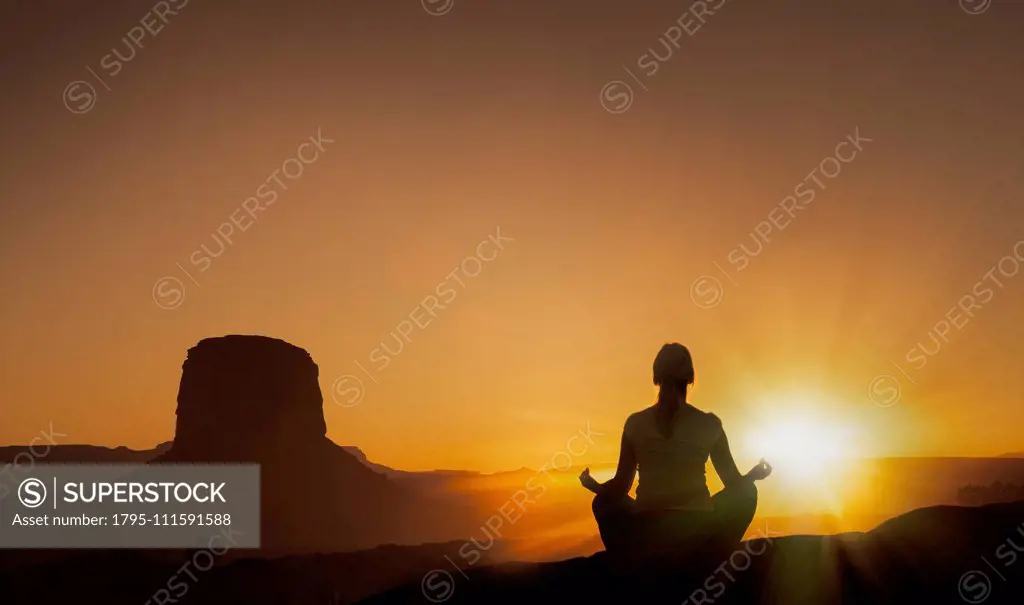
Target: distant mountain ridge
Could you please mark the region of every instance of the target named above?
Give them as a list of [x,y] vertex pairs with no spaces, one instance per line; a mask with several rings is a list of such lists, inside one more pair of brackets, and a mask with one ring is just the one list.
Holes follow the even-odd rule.
[[[904,457],[863,459],[863,475],[879,489],[873,491],[883,502],[873,504],[882,514],[891,515],[917,508],[939,504],[957,504],[957,492],[967,484],[1024,483],[1024,453],[1019,455],[1009,454],[994,458],[937,457],[917,458]],[[336,446],[366,469],[416,491],[435,496],[452,496],[465,501],[464,492],[473,492],[492,479],[500,479],[512,484],[525,481],[538,472],[528,468],[492,473],[462,470],[405,471],[372,461],[358,446]],[[123,447],[114,448],[85,445],[49,445],[44,457],[33,455],[29,446],[0,446],[0,465],[13,464],[18,456],[32,456],[33,462],[88,463],[143,463],[165,456],[174,442],[166,442],[147,450],[133,450]],[[851,494],[849,502],[863,504],[866,500],[863,494]]]
[[[34,462],[43,463],[49,462],[58,463],[143,463],[157,459],[171,449],[174,441],[166,441],[150,449],[134,450],[125,446],[111,447],[81,444],[51,445],[47,447],[45,455],[36,455],[32,449],[44,449],[40,447],[31,447],[27,445],[14,445],[0,446],[0,464],[13,463],[19,455],[31,456]],[[478,471],[456,470],[404,471],[371,461],[359,447],[338,445],[340,448],[354,457],[364,466],[380,474],[393,478],[428,475],[439,475],[449,477],[468,477],[489,475]],[[511,473],[529,470],[524,468],[517,471],[501,471],[495,474]]]
[[36,454],[36,450],[44,449],[25,445],[0,446],[0,463],[14,463],[21,456],[30,456],[33,462],[44,463],[48,462],[55,463],[81,462],[98,463],[143,463],[153,459],[169,450],[172,442],[164,442],[151,449],[139,450],[133,450],[123,446],[114,448],[89,445],[49,445],[44,451],[45,455]]
[[363,464],[372,470],[393,478],[400,478],[418,475],[469,476],[476,476],[485,474],[477,471],[463,470],[446,470],[412,471],[399,470],[388,466],[370,461],[366,454],[358,446],[341,446],[341,448],[352,455]]

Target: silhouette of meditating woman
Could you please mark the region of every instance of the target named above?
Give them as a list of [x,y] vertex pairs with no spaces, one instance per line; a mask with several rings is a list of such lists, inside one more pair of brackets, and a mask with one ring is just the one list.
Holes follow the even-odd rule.
[[[757,504],[757,492],[754,482],[769,477],[773,468],[763,460],[745,475],[741,475],[734,460],[720,419],[713,414],[703,412],[687,403],[687,392],[696,377],[690,351],[679,343],[670,343],[662,347],[653,363],[653,378],[660,391],[656,404],[630,416],[624,427],[617,471],[612,479],[602,485],[592,477],[588,467],[580,476],[581,485],[594,493],[593,510],[605,548],[611,552],[655,552],[695,543],[709,543],[730,548],[741,541],[754,516]],[[724,484],[724,489],[712,497],[706,483],[705,468],[709,457]],[[628,496],[638,469],[640,478],[635,501]]]

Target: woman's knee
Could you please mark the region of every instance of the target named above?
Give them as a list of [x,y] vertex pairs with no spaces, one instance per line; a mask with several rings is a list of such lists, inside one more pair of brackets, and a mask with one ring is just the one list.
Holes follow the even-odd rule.
[[758,502],[758,491],[753,482],[744,481],[728,487],[712,499],[716,509],[731,515],[737,514],[745,516],[752,513],[756,510]]
[[734,485],[729,490],[733,499],[735,500],[748,501],[746,502],[752,501],[756,502],[758,497],[758,490],[756,484],[752,481],[741,481]]
[[752,500],[756,501],[758,496],[758,489],[753,481],[744,480],[735,483],[722,490],[721,495],[725,499],[734,501],[739,500]]
[[623,497],[617,497],[599,494],[595,496],[592,502],[592,510],[596,519],[601,520],[613,518],[628,514],[629,509],[627,499]]
[[744,509],[752,510],[756,510],[758,502],[758,489],[754,482],[750,481],[751,482],[746,482],[745,481],[738,494],[738,499],[742,504]]
[[597,494],[592,501],[592,510],[595,516],[603,516],[617,508],[617,503],[615,499],[603,494]]

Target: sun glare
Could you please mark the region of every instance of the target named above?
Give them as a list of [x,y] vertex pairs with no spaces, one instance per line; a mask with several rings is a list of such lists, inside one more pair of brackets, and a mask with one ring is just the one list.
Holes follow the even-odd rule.
[[804,482],[811,481],[823,481],[837,476],[845,460],[854,456],[853,428],[835,419],[828,420],[816,414],[793,412],[780,417],[775,417],[753,428],[750,434],[748,450],[751,454],[765,458],[774,468],[779,478]]

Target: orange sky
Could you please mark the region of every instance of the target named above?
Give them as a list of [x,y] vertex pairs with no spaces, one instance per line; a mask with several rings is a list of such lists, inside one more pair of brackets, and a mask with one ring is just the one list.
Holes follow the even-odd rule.
[[[0,210],[0,275],[8,293],[0,303],[0,383],[5,387],[0,443],[25,443],[51,424],[71,442],[146,448],[173,437],[175,398],[184,352],[204,336],[261,332],[306,347],[319,365],[330,437],[362,447],[373,460],[405,469],[539,467],[588,424],[604,433],[578,462],[614,460],[624,417],[654,400],[649,367],[660,344],[675,339],[692,347],[699,377],[693,402],[721,415],[745,463],[757,460],[746,437],[775,420],[806,411],[857,433],[857,455],[993,455],[1021,449],[1024,275],[994,274],[1003,284],[952,331],[920,370],[906,358],[919,343],[935,350],[931,332],[1024,237],[1020,140],[1024,94],[1020,26],[1024,5],[998,2],[985,15],[966,15],[954,2],[866,3],[837,8],[729,3],[677,47],[651,77],[636,66],[685,10],[670,3],[529,2],[487,7],[460,1],[448,15],[430,17],[415,0],[392,6],[297,1],[286,11],[253,8],[242,15],[215,4],[189,3],[101,88],[90,112],[72,114],[59,99],[69,82],[105,75],[101,62],[147,11],[143,5],[114,1],[105,13],[48,2],[2,9],[3,22],[18,29],[2,38],[4,174],[7,186]],[[371,381],[355,363],[373,371],[370,354],[497,227],[511,240],[424,328],[414,327],[401,353]],[[190,258],[218,229],[318,129],[333,141],[202,273]],[[751,234],[856,129],[871,141],[739,271],[734,250],[757,250]],[[359,406],[343,408],[332,399],[332,383],[341,375],[360,375],[367,388]],[[636,90],[627,112],[604,111],[598,95],[607,82],[622,79]],[[186,298],[173,310],[160,309],[151,294],[164,275],[182,280]],[[869,387],[880,374],[899,377],[903,394],[890,408],[869,399]],[[718,278],[725,296],[711,309],[693,303],[690,288],[702,275]],[[874,383],[884,398],[892,384]]]

